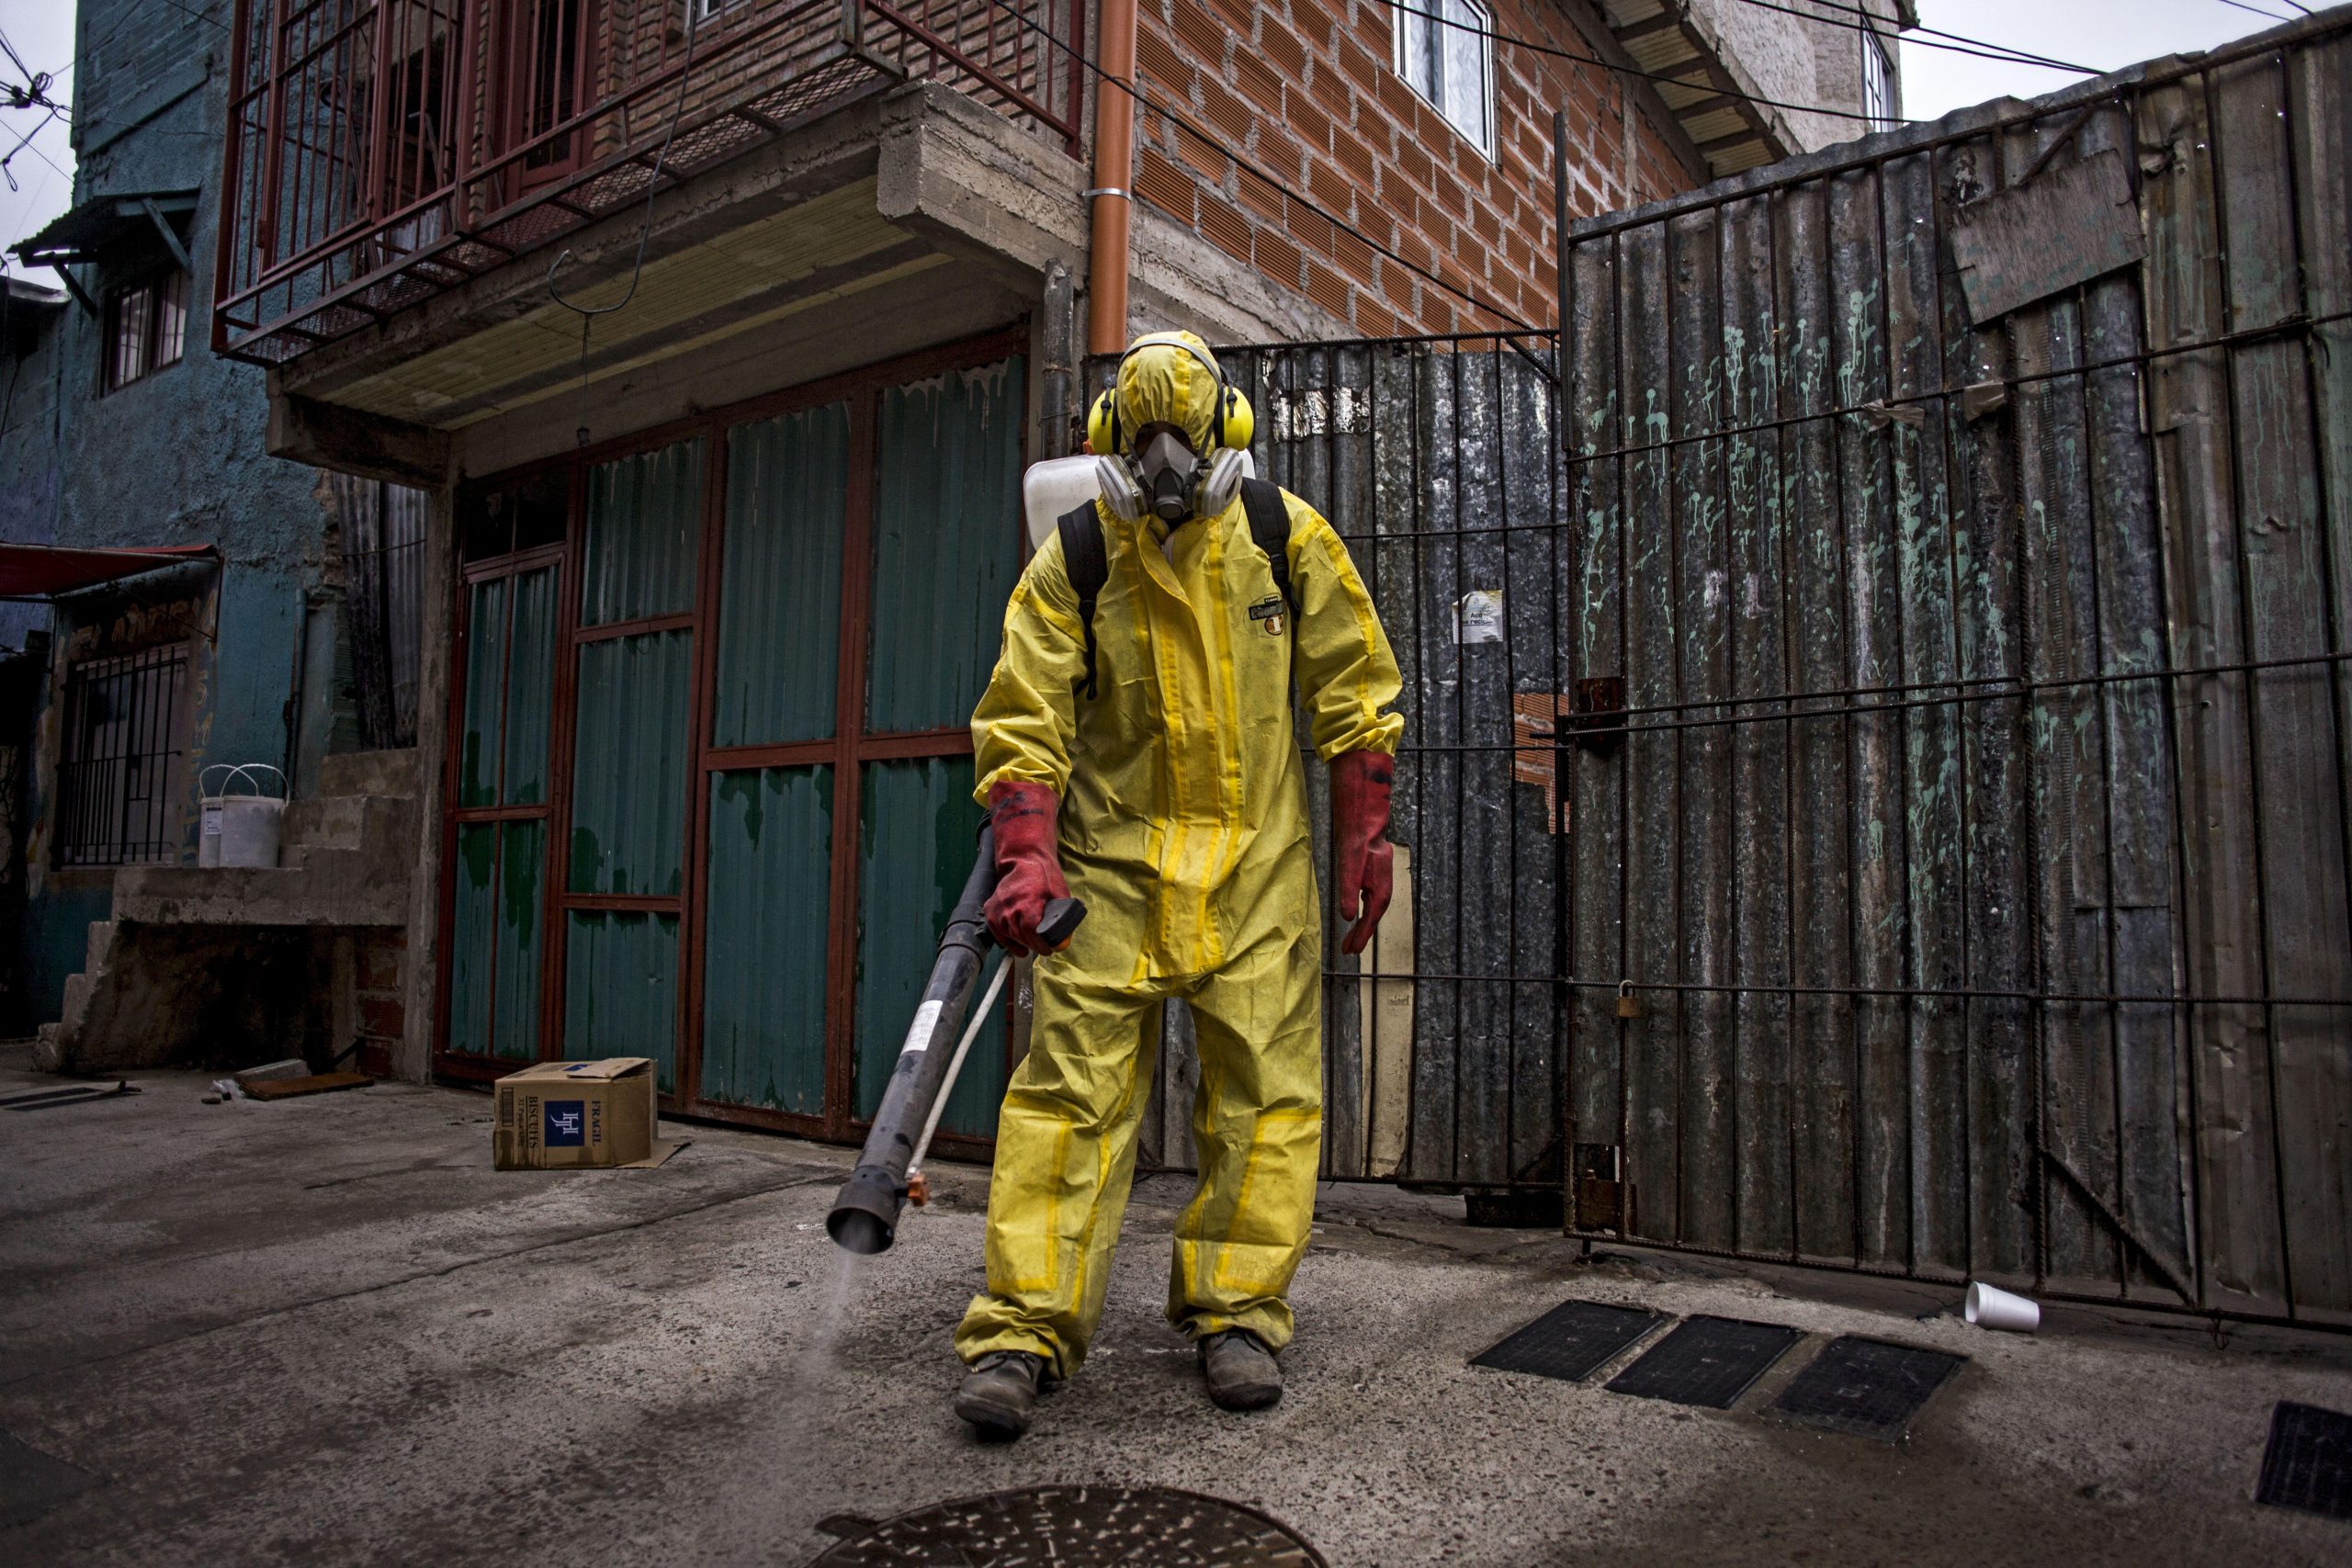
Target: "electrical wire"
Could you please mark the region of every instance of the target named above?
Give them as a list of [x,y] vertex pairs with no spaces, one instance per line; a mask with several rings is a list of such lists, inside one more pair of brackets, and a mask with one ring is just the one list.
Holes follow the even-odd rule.
[[1620,65],[1598,56],[1582,53],[1470,24],[1396,0],[1392,0],[1392,8],[1499,44],[1540,55],[1597,66],[1615,73],[1758,106],[1862,122],[1875,129],[1886,124],[1886,118],[1865,112],[1770,98],[1718,86],[1711,82],[1686,80],[1689,65],[1680,73],[1655,73],[1634,66]]
[[[702,6],[690,1],[679,78],[678,98],[647,181],[644,214],[628,287],[617,300],[604,306],[585,306],[565,297],[556,286],[557,274],[574,257],[571,246],[566,246],[550,264],[545,277],[545,288],[551,300],[581,317],[580,378],[582,388],[586,385],[591,325],[595,317],[618,311],[630,302],[640,282],[662,176],[693,87],[691,73]],[[578,445],[588,445],[589,429],[584,422],[578,429]]]
[[[2291,22],[2294,18],[2248,4],[2244,0],[2220,0],[2221,4],[2282,23]],[[2306,16],[2310,13],[2306,10],[2301,13]]]
[[1150,97],[1135,85],[1114,76],[1079,50],[1023,13],[1008,0],[989,0],[1020,25],[1033,30],[1107,85],[1116,87],[1142,107],[1154,111],[1209,145],[1220,147],[1238,167],[1363,243],[1369,248],[1471,306],[1517,328],[1531,332],[1539,330],[1503,309],[1452,283],[1380,243],[1265,170],[1223,146],[1217,137],[1187,118]]
[[2090,75],[2099,74],[2091,68],[2022,51],[2008,46],[1919,25],[1907,28],[1875,25],[1883,19],[1862,7],[1834,4],[1832,0],[1811,0],[1814,5],[1855,19],[1849,20],[1800,9],[1778,0],[1740,0],[1743,4],[1823,25],[1917,46],[2006,62],[2026,64]]
[[588,319],[619,310],[629,303],[639,283],[652,221],[659,183],[691,92],[691,69],[696,39],[700,6],[692,6],[689,12],[680,68],[679,96],[647,182],[646,206],[628,286],[619,299],[605,306],[584,306],[564,297],[554,283],[560,270],[572,259],[573,252],[568,245],[551,263],[546,276],[546,288],[552,300],[583,317],[583,358]]

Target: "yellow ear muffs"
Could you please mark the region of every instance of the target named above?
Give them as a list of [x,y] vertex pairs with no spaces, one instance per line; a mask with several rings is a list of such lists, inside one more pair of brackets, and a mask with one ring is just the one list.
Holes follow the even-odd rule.
[[1220,418],[1217,437],[1220,446],[1238,451],[1248,451],[1254,438],[1254,411],[1246,397],[1227,383],[1220,405]]
[[1088,415],[1087,434],[1090,449],[1098,457],[1116,456],[1119,429],[1115,402],[1116,395],[1114,389],[1102,392],[1094,402]]

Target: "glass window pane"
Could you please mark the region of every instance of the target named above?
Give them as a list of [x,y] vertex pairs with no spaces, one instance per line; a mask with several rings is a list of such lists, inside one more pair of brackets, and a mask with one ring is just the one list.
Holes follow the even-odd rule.
[[686,612],[693,608],[695,552],[702,492],[703,444],[699,438],[596,466],[590,471],[584,549],[582,626],[594,626]]
[[159,284],[160,294],[158,302],[153,366],[160,367],[176,363],[182,356],[185,333],[187,274],[175,270]]
[[491,1050],[491,992],[494,931],[493,887],[497,845],[497,823],[461,825],[458,830],[454,891],[455,915],[450,955],[448,1050],[458,1053],[487,1055]]
[[677,917],[637,912],[573,910],[568,917],[564,1055],[570,1060],[642,1055],[655,1060],[657,1085],[662,1093],[674,1092]]
[[1398,68],[1408,84],[1425,96],[1434,97],[1431,66],[1430,32],[1432,24],[1418,6],[1414,10],[1397,9],[1395,21],[1400,34],[1397,57]]
[[541,804],[546,796],[558,570],[552,566],[518,575],[513,581],[514,606],[511,658],[507,682],[503,798],[506,804]]
[[1023,358],[1016,356],[989,367],[952,373],[887,391],[882,400],[875,504],[872,606],[866,724],[872,733],[936,729],[967,723],[999,653],[1003,610],[1017,573],[1020,538],[1020,426],[1025,381]]
[[537,1057],[541,972],[539,939],[544,886],[545,821],[533,820],[503,823],[501,837],[496,907],[494,1002],[494,1043],[497,1055],[526,1060]]
[[[980,812],[971,797],[974,767],[968,756],[867,764],[863,778],[860,815],[860,893],[856,1007],[856,1115],[870,1118],[877,1105],[924,987],[944,925],[973,864]],[[976,1040],[942,1120],[942,1130],[984,1137],[992,1136],[1005,1082],[1006,1012],[1001,997],[996,1020]]]
[[682,629],[607,638],[580,647],[569,887],[572,892],[672,896],[681,891],[692,637]]
[[459,762],[458,806],[467,807],[496,804],[509,582],[499,578],[474,583],[469,590],[467,628],[466,673]]
[[1486,15],[1464,0],[1445,0],[1449,19],[1459,25],[1443,28],[1441,95],[1435,100],[1447,119],[1483,150],[1488,147],[1488,85],[1487,80],[1487,41],[1482,35],[1487,25]]
[[708,884],[699,1094],[707,1100],[817,1115],[824,1107],[832,784],[830,767],[730,771],[711,778]]
[[848,410],[839,403],[734,429],[728,437],[728,484],[713,744],[723,746],[820,739],[833,734],[839,651],[842,546],[846,503]]

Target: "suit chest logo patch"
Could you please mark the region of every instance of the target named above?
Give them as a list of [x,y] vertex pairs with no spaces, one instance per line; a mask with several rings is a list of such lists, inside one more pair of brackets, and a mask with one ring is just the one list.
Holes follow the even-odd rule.
[[1281,636],[1286,630],[1285,602],[1277,594],[1248,608],[1247,615],[1250,619],[1262,623],[1264,631],[1271,636]]

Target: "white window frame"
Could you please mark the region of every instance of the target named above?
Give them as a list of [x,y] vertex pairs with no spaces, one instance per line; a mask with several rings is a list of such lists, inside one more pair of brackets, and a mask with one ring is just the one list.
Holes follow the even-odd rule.
[[1463,30],[1423,15],[1416,15],[1392,4],[1392,66],[1415,94],[1431,106],[1466,141],[1490,160],[1496,155],[1497,122],[1493,41],[1494,15],[1484,0],[1408,0],[1415,13],[1442,12],[1454,4],[1470,13],[1478,28],[1482,125],[1465,126],[1448,112],[1442,100],[1444,85],[1435,73],[1442,68],[1443,53],[1440,51],[1426,88],[1409,66],[1406,48],[1408,21],[1420,23],[1433,39]]
[[1893,129],[1897,122],[1896,88],[1892,46],[1872,22],[1865,20],[1859,30],[1861,49],[1861,106],[1871,130],[1878,132]]

